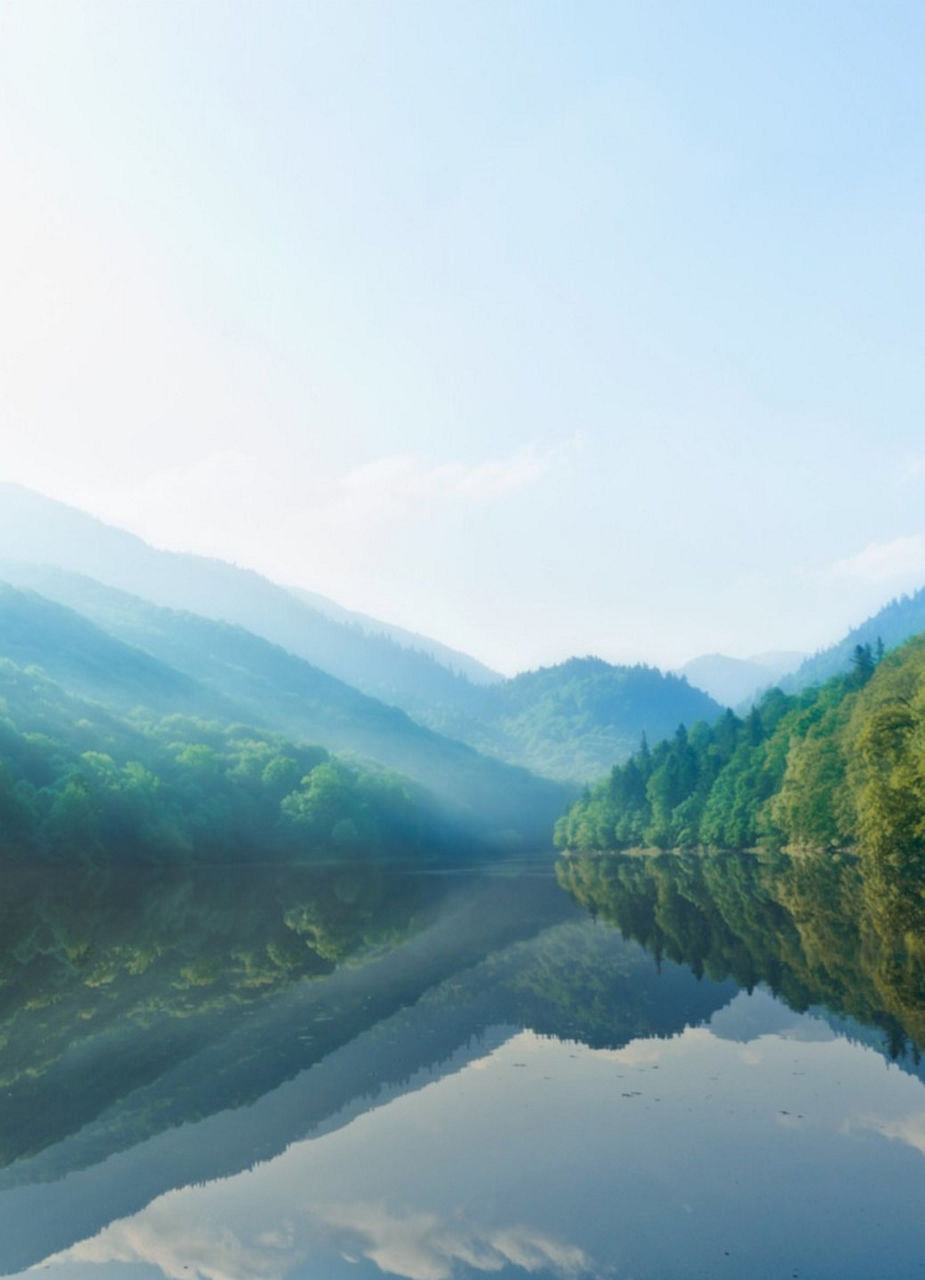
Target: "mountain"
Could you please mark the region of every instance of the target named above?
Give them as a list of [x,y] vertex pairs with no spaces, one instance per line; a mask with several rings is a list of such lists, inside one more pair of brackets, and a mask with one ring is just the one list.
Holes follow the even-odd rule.
[[479,691],[479,699],[469,716],[451,714],[441,722],[446,731],[473,743],[482,751],[519,763],[545,776],[584,782],[600,776],[635,750],[644,734],[653,741],[672,735],[680,724],[715,719],[723,709],[703,691],[693,688],[686,679],[646,666],[615,666],[592,656],[528,672]]
[[0,851],[5,874],[11,865],[89,867],[104,875],[114,866],[246,862],[269,866],[294,859],[349,863],[359,855],[368,862],[384,857],[431,860],[470,849],[473,836],[448,819],[426,793],[381,770],[365,771],[332,757],[321,747],[294,743],[240,724],[224,726],[180,714],[129,724],[65,693],[34,666],[24,670],[5,658],[0,663]]
[[881,639],[886,650],[896,648],[912,637],[925,631],[925,587],[912,594],[893,599],[874,615],[853,629],[839,642],[807,658],[781,686],[786,692],[795,692],[811,685],[823,683],[831,677],[849,671],[856,646],[870,645],[873,651]]
[[[441,649],[446,663],[420,648],[408,648],[388,636],[365,629],[362,618],[325,601],[328,614],[310,604],[320,598],[289,591],[252,572],[219,561],[157,550],[134,536],[17,486],[0,485],[0,543],[9,559],[3,576],[77,609],[112,634],[240,703],[289,734],[307,734],[336,749],[351,749],[385,762],[444,795],[460,791],[452,772],[468,774],[465,803],[492,809],[498,798],[496,785],[475,785],[476,756],[460,754],[464,742],[477,751],[561,781],[581,782],[594,778],[631,753],[644,731],[653,740],[674,732],[679,723],[716,717],[718,704],[681,678],[646,667],[617,667],[595,659],[578,659],[503,681],[481,667],[479,684],[459,673],[461,655]],[[412,728],[409,720],[392,720],[383,740],[382,705],[355,704],[350,714],[331,714],[332,701],[342,706],[347,692],[319,681],[323,673],[406,712],[430,730]],[[187,615],[168,619],[142,610],[139,595],[152,605]],[[104,587],[137,597],[132,605],[105,597]],[[454,759],[447,754],[446,737],[458,740]],[[237,626],[235,637],[207,623]],[[60,570],[82,577],[67,584]],[[413,752],[403,750],[417,731]]]
[[184,675],[142,651],[119,642],[75,612],[30,591],[22,592],[0,581],[0,656],[22,667],[36,666],[75,695],[100,700],[111,708],[124,711],[140,706],[163,712],[193,712],[231,717],[236,709],[211,696]]
[[421,784],[471,831],[495,840],[520,839],[531,845],[546,845],[557,813],[568,797],[566,788],[482,755],[474,749],[416,723],[398,708],[387,706],[241,628],[157,606],[62,570],[8,563],[0,567],[0,576],[33,590],[0,589],[0,657],[43,668],[66,689],[120,713],[138,707],[164,714],[180,712],[226,723],[245,722],[381,764]]
[[361,612],[350,610],[317,593],[290,586],[290,592],[314,609],[335,621],[359,628],[367,633],[384,636],[405,648],[427,654],[443,666],[477,684],[492,684],[502,680],[502,676],[471,656],[418,633],[381,621]]
[[[369,694],[413,712],[418,705],[464,700],[472,686],[459,669],[466,665],[460,656],[430,641],[410,648],[387,635],[374,632],[348,614],[346,622],[331,615],[342,611],[333,602],[325,601],[325,611],[316,607],[319,597],[301,597],[252,571],[214,559],[156,549],[135,536],[21,486],[0,483],[0,545],[10,559],[69,569],[126,592],[139,593],[155,604],[242,626]],[[453,653],[449,666],[433,655],[438,652]],[[494,674],[476,664],[483,681]]]
[[706,692],[722,705],[734,707],[751,701],[762,691],[778,682],[782,677],[795,670],[805,658],[806,654],[796,651],[781,651],[756,655],[746,659],[740,659],[717,653],[704,655],[691,660],[679,669],[677,674],[683,676],[694,686]]

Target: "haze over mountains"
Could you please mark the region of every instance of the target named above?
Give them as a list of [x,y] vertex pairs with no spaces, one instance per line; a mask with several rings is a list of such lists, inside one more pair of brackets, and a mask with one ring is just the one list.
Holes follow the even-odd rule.
[[780,651],[757,655],[743,660],[718,653],[704,655],[691,660],[679,669],[677,674],[684,676],[692,685],[703,690],[724,706],[735,707],[752,699],[766,688],[776,683],[785,675],[795,670],[807,655],[797,651]]
[[339,621],[258,574],[215,559],[158,550],[133,535],[17,485],[0,485],[0,545],[8,559],[64,568],[169,608],[192,612],[211,619],[238,624],[370,694],[402,706],[426,699],[453,698],[462,679],[430,654],[400,644],[383,634],[370,633],[356,624]]
[[790,694],[826,681],[850,670],[856,647],[868,645],[874,651],[881,641],[887,652],[925,630],[925,587],[893,599],[835,643],[811,655],[792,650],[757,655],[748,659],[739,659],[721,654],[703,655],[688,662],[677,671],[693,685],[705,691],[724,706],[743,707],[750,705],[768,688],[775,686]]
[[805,659],[790,675],[782,679],[780,683],[785,692],[795,692],[814,684],[822,683],[834,675],[842,673],[850,668],[856,646],[868,645],[874,650],[881,640],[886,650],[894,649],[913,636],[925,631],[925,587],[917,591],[891,600],[873,615],[851,630],[838,642]]
[[17,485],[0,485],[0,582],[11,584],[0,593],[0,655],[23,667],[38,666],[69,695],[89,698],[120,717],[142,708],[162,716],[179,713],[227,723],[247,723],[391,768],[420,785],[476,829],[537,841],[567,802],[570,787],[599,777],[631,755],[645,734],[651,743],[673,735],[678,725],[715,720],[724,706],[744,704],[774,682],[798,688],[849,666],[854,645],[882,637],[888,648],[925,627],[925,592],[892,603],[830,650],[800,663],[798,653],[770,653],[743,660],[708,654],[671,675],[646,666],[615,666],[593,657],[578,658],[506,679],[450,647],[351,611],[309,591],[284,589],[255,573],[217,560],[158,550],[132,535]]
[[[17,486],[0,486],[0,542],[7,555],[0,577],[77,611],[105,632],[196,681],[203,714],[219,695],[256,722],[383,762],[445,795],[459,791],[457,773],[473,769],[478,758],[469,748],[571,783],[593,778],[635,749],[643,732],[655,739],[673,731],[679,722],[714,718],[720,706],[682,679],[644,667],[615,667],[596,659],[582,659],[505,680],[445,646],[414,636],[415,648],[373,628],[379,625],[308,592],[294,593],[255,574],[218,561],[157,550],[136,537]],[[37,648],[31,659],[40,666],[45,648]]]
[[[95,731],[99,740],[80,738],[80,749],[105,751],[119,761],[148,758],[143,742],[135,749],[132,737],[134,719],[178,715],[200,719],[206,739],[210,721],[284,733],[291,740],[318,744],[391,769],[424,787],[457,824],[482,840],[540,842],[569,790],[513,766],[480,755],[466,744],[448,739],[414,722],[402,711],[371,698],[241,628],[163,609],[59,571],[42,571],[62,582],[74,582],[99,601],[97,611],[112,629],[108,632],[78,613],[44,597],[7,586],[0,588],[0,655],[23,668],[39,667],[58,684],[45,689],[17,678],[16,671],[0,670],[0,693],[20,730],[68,737],[67,724],[95,724],[94,704],[130,721],[103,722]],[[69,702],[74,696],[94,703]]]
[[385,636],[402,646],[428,654],[440,663],[477,684],[490,684],[503,680],[503,676],[472,657],[431,638],[372,617],[364,613],[348,609],[320,594],[297,587],[288,587],[291,593],[324,615],[338,622],[358,627],[371,634]]

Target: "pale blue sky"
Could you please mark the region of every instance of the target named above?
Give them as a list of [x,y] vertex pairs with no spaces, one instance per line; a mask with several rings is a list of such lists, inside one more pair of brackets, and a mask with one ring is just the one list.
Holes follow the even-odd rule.
[[712,648],[736,653],[824,644],[899,590],[925,583],[925,433],[922,425],[925,167],[925,5],[881,3],[354,3],[279,3],[1,0],[0,7],[0,284],[2,288],[0,474],[79,504],[165,545],[222,555],[463,647],[508,671],[582,652],[671,664]]

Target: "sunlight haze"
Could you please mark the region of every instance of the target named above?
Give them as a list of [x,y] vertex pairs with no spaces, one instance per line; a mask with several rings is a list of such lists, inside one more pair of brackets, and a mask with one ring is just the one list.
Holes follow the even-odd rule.
[[923,8],[915,4],[360,3],[95,3],[7,0],[0,10],[2,385],[0,476],[70,503],[165,547],[215,555],[454,645],[507,673],[581,654],[675,665],[699,653],[817,648],[925,577],[925,443],[921,428]]

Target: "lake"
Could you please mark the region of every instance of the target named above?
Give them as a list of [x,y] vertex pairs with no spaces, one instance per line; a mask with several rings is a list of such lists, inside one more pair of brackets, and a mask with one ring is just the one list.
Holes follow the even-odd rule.
[[242,1280],[493,1277],[622,1277],[626,1280],[838,1280],[925,1277],[925,937],[923,897],[915,885],[882,884],[847,855],[749,854],[575,857],[452,869],[372,865],[113,869],[7,868],[0,914],[0,1275],[22,1275],[33,1267],[61,1280]]

